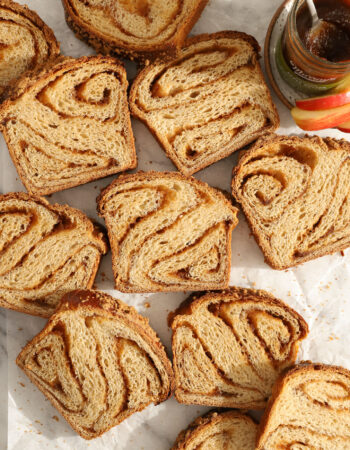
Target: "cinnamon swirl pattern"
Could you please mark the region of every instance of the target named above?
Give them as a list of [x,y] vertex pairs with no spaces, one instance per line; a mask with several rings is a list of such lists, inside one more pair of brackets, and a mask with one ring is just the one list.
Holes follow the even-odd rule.
[[208,0],[174,0],[165,2],[162,0],[61,0],[65,9],[67,23],[71,27],[78,37],[94,47],[98,52],[106,54],[118,54],[134,59],[145,60],[149,58],[173,56],[179,51],[187,35],[199,17]]
[[180,433],[172,449],[173,450],[254,450],[257,426],[249,416],[233,411],[227,411],[225,412],[211,412],[202,417],[200,417],[190,424],[188,428]]
[[230,273],[231,232],[238,222],[236,217],[237,211],[222,193],[192,178],[186,178],[175,172],[140,172],[136,174],[121,176],[102,192],[98,200],[99,214],[105,219],[111,244],[114,275],[117,289],[123,292],[140,292],[177,291],[203,289],[218,289],[227,287]]
[[296,359],[299,343],[308,334],[308,327],[302,317],[289,307],[265,292],[232,287],[228,290],[216,293],[209,293],[191,297],[170,317],[171,326],[173,331],[172,344],[174,358],[175,394],[178,401],[187,404],[196,404],[212,406],[254,409],[261,409],[265,407],[277,377],[284,369],[292,365]]
[[0,107],[1,128],[20,177],[29,192],[44,195],[72,187],[137,166],[126,93],[127,83],[125,68],[114,59],[109,57],[94,56],[76,59],[64,58],[43,70],[34,77],[24,78],[11,98]]
[[64,293],[74,289],[92,287],[102,254],[106,253],[107,249],[103,235],[83,213],[67,206],[56,205],[50,205],[45,199],[22,193],[13,193],[0,196],[0,306],[39,316],[48,317],[53,313],[60,299]]
[[342,450],[350,448],[350,372],[344,368],[317,364],[304,364],[296,367],[287,372],[276,384],[272,397],[262,419],[256,449],[261,450],[289,449],[322,450]]
[[172,390],[173,377],[171,365],[162,345],[146,319],[139,315],[134,309],[102,292],[85,290],[72,292],[64,296],[59,308],[42,331],[23,349],[17,359],[17,363],[78,433],[85,439],[91,439],[97,437],[135,412],[140,411],[153,402],[159,403],[167,399]]
[[59,55],[59,46],[52,31],[40,18],[36,13],[30,10],[25,6],[20,5],[10,0],[0,0],[0,98],[2,98],[8,85],[28,70],[34,70],[41,64]]
[[156,62],[143,69],[136,78],[132,86],[129,99],[132,113],[146,124],[162,145],[168,156],[183,174],[190,175],[227,156],[246,145],[265,133],[276,129],[279,123],[278,114],[272,102],[258,62],[259,47],[254,38],[243,33],[226,31],[208,35],[201,35],[187,40],[179,56],[174,60],[166,62]]
[[350,144],[346,141],[338,141],[330,138],[308,137],[303,138],[271,135],[258,141],[241,159],[234,171],[232,184],[233,194],[241,204],[255,237],[263,252],[266,260],[273,268],[284,269],[317,257],[343,250],[350,245]]

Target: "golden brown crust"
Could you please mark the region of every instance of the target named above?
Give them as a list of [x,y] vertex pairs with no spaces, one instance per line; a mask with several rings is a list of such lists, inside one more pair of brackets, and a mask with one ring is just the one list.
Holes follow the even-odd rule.
[[303,373],[305,374],[313,371],[324,370],[345,375],[350,379],[350,371],[340,366],[335,366],[319,363],[315,363],[308,361],[303,361],[299,364],[295,365],[295,366],[285,370],[280,376],[273,387],[273,391],[258,427],[256,446],[257,450],[262,449],[261,445],[265,439],[267,432],[268,423],[274,412],[275,406],[275,401],[278,399],[287,383],[297,374]]
[[172,367],[164,348],[154,330],[150,327],[148,319],[138,314],[136,310],[120,300],[118,300],[102,292],[91,290],[75,290],[63,296],[60,304],[55,313],[49,320],[41,332],[32,339],[21,351],[16,360],[16,364],[23,370],[30,379],[43,393],[77,433],[82,437],[87,440],[96,438],[115,426],[135,412],[142,411],[145,407],[140,407],[136,410],[123,416],[120,420],[107,428],[91,437],[81,434],[80,430],[73,425],[65,411],[49,392],[44,392],[30,370],[27,370],[22,361],[28,351],[38,343],[50,332],[54,324],[59,320],[60,314],[66,311],[71,311],[79,309],[86,309],[105,317],[112,316],[122,321],[142,336],[154,350],[164,365],[169,381],[168,389],[160,399],[157,404],[163,402],[172,395],[174,387],[174,383]]
[[224,418],[237,419],[243,419],[255,425],[255,421],[248,415],[244,414],[246,411],[226,410],[213,410],[197,418],[185,429],[180,432],[171,450],[182,450],[186,449],[187,444],[190,439],[194,439],[198,436],[208,427],[214,425],[219,422]]
[[[30,72],[26,72],[23,76],[12,85],[7,94],[7,98],[0,106],[0,129],[4,136],[6,142],[8,143],[9,139],[7,134],[5,117],[9,109],[22,96],[43,81],[59,74],[62,74],[74,68],[83,67],[86,65],[92,65],[105,63],[113,65],[120,77],[126,91],[128,84],[126,71],[124,65],[118,60],[109,56],[96,55],[98,56],[84,56],[77,59],[69,57],[61,56]],[[23,184],[30,193],[38,195],[47,195],[76,186],[120,172],[118,166],[109,168],[96,170],[96,172],[92,172],[79,182],[72,180],[56,187],[38,188],[33,185],[27,177],[22,166],[18,162],[16,155],[11,145],[8,145],[9,153]],[[137,158],[128,104],[125,98],[122,114],[125,128],[125,133],[128,137],[129,151],[132,157],[130,165],[123,170],[134,169],[137,165]]]
[[[177,365],[176,361],[177,357],[175,349],[175,331],[178,325],[178,320],[181,320],[182,316],[193,314],[203,304],[210,302],[211,305],[218,303],[223,303],[232,301],[232,295],[240,302],[248,301],[261,302],[271,305],[275,305],[283,308],[296,318],[300,327],[300,335],[294,345],[298,346],[299,342],[307,337],[309,330],[308,325],[301,315],[287,304],[273,296],[265,290],[257,290],[232,286],[222,291],[195,292],[182,302],[176,310],[168,314],[168,326],[172,328],[172,338],[173,360],[175,379],[175,396],[178,402],[186,404],[186,403],[177,392],[177,386],[176,388],[178,374],[176,369]],[[231,404],[231,407],[247,409],[261,409],[265,406],[266,402],[251,402],[243,404],[241,402],[236,405]],[[192,402],[195,404],[210,406],[215,406],[214,402],[201,398],[196,402]],[[294,363],[297,353],[295,351]]]
[[[11,0],[0,0],[0,8],[5,8],[19,15],[23,16],[32,22],[35,26],[41,30],[47,43],[49,48],[48,53],[49,51],[48,61],[52,60],[58,57],[60,53],[60,47],[52,30],[49,26],[44,23],[37,13],[29,9],[27,5],[21,5]],[[2,95],[0,99],[2,102],[7,96],[7,88]],[[23,74],[30,73],[30,71],[38,69],[39,66],[32,68]],[[12,84],[16,82],[14,79],[10,84],[9,89],[11,89]]]
[[231,188],[234,197],[243,210],[246,220],[257,243],[264,255],[265,262],[271,267],[276,270],[285,270],[291,267],[295,267],[299,265],[312,260],[316,258],[340,252],[348,248],[349,244],[342,244],[335,246],[333,250],[329,251],[323,249],[307,255],[301,258],[296,262],[290,265],[280,265],[276,264],[270,251],[266,248],[262,241],[262,239],[253,219],[246,211],[245,205],[240,202],[239,195],[235,182],[236,178],[240,172],[242,166],[257,150],[265,145],[279,143],[285,141],[291,141],[299,145],[302,139],[304,138],[321,146],[324,142],[330,149],[335,149],[340,147],[345,150],[350,152],[350,143],[344,139],[335,139],[327,137],[323,138],[315,135],[311,136],[307,134],[301,137],[297,136],[285,136],[272,133],[268,133],[261,137],[246,150],[240,152],[237,165],[233,168]]
[[[34,201],[34,202],[44,206],[55,214],[64,215],[70,217],[73,213],[78,216],[80,221],[85,224],[87,228],[100,244],[100,255],[106,254],[108,249],[107,239],[100,226],[96,225],[81,211],[75,208],[73,208],[67,205],[55,204],[50,204],[45,198],[35,195],[28,194],[24,192],[13,192],[1,195],[0,196],[0,204],[4,201],[11,200]],[[22,307],[2,301],[0,297],[0,306],[9,309],[29,314],[46,318],[50,317],[52,313],[39,313],[34,311],[30,311],[26,308]],[[88,282],[86,288],[87,289],[91,288],[95,280],[96,274],[99,267],[100,258],[96,260]]]
[[209,0],[197,0],[197,6],[181,25],[176,32],[175,36],[159,45],[155,45],[151,50],[146,49],[141,46],[126,44],[116,39],[109,39],[100,31],[91,27],[80,18],[71,4],[70,0],[62,0],[65,12],[66,22],[75,34],[77,38],[82,40],[94,48],[99,53],[112,56],[116,55],[134,60],[138,60],[141,64],[148,64],[150,60],[163,59],[170,59],[177,55],[186,37],[200,16]]
[[[109,193],[114,187],[114,186],[128,182],[139,181],[171,177],[180,180],[185,180],[190,181],[202,189],[209,190],[217,197],[218,201],[223,202],[231,209],[236,216],[238,213],[238,209],[234,207],[230,201],[218,190],[211,187],[205,183],[192,177],[186,178],[181,174],[177,172],[161,172],[151,171],[147,172],[139,171],[134,174],[122,174],[102,191],[97,198],[97,211],[100,217],[104,218],[104,204]],[[138,290],[130,289],[129,285],[125,283],[116,281],[116,283],[115,287],[121,292],[128,293],[147,293],[147,290]],[[238,218],[227,232],[227,246],[226,250],[227,254],[227,259],[231,262],[231,233],[232,231],[238,223]],[[117,244],[112,233],[108,229],[108,235],[111,249],[116,252]],[[228,267],[225,276],[225,287],[228,286],[230,274],[230,267]],[[115,262],[112,261],[113,270],[115,278],[117,281],[117,270]],[[166,289],[157,288],[151,292],[164,292]],[[177,291],[182,291],[184,287],[180,287]],[[222,286],[218,286],[217,289],[222,289]],[[170,290],[173,292],[176,290]]]
[[[210,165],[232,154],[236,150],[228,149],[225,153],[221,153],[219,157],[214,153],[203,163],[191,169],[187,168],[172,159],[172,156],[167,148],[163,145],[162,138],[156,129],[148,125],[147,121],[147,117],[137,105],[137,90],[149,72],[153,69],[153,65],[148,65],[138,72],[130,88],[129,99],[130,110],[133,116],[137,118],[146,125],[178,170],[186,176],[190,176]],[[258,61],[259,58],[260,46],[254,37],[243,32],[229,30],[225,30],[210,34],[202,34],[188,38],[185,42],[182,48],[184,50],[188,47],[206,41],[225,38],[230,39],[240,39],[246,41],[254,50],[256,61],[256,68],[260,76],[263,83],[265,83],[264,76]],[[249,141],[242,144],[242,147],[261,137],[262,134],[271,132],[277,129],[280,123],[277,109],[272,99],[270,91],[266,88],[266,92],[268,99],[268,107],[272,112],[275,119],[275,124],[268,123],[264,129],[257,132],[253,135],[249,135]],[[156,62],[154,64],[161,64],[165,61]]]
[[192,314],[201,304],[205,303],[209,300],[214,303],[217,302],[228,302],[231,300],[230,296],[235,295],[241,301],[247,300],[267,303],[275,305],[282,306],[298,318],[298,320],[302,326],[302,339],[308,334],[308,325],[300,314],[284,302],[276,298],[268,292],[264,290],[260,290],[231,286],[221,291],[211,291],[195,292],[183,301],[175,311],[169,314],[169,319],[168,323],[171,328],[177,316]]

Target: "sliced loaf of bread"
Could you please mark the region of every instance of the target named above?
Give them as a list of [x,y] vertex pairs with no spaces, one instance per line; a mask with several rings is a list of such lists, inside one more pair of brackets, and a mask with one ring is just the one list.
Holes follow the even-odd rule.
[[85,290],[68,293],[63,298],[59,308],[42,331],[22,350],[17,359],[17,363],[70,424],[84,439],[91,439],[97,437],[132,414],[143,409],[152,403],[159,403],[167,399],[172,392],[173,378],[171,364],[166,355],[164,348],[146,319],[137,313],[135,309],[116,299],[102,292]]
[[147,0],[61,0],[65,9],[67,23],[78,37],[94,47],[97,52],[107,54],[117,54],[132,59],[137,59],[145,62],[149,59],[174,56],[178,53],[187,35],[199,17],[208,0],[183,0],[179,1]]
[[59,55],[59,46],[52,31],[40,18],[36,13],[25,6],[9,0],[0,0],[0,99],[2,99],[10,84],[29,70],[34,70],[40,65]]
[[259,46],[253,37],[240,32],[224,31],[215,34],[198,36],[188,39],[177,59],[166,62],[157,62],[148,66],[139,73],[132,85],[129,98],[132,113],[146,124],[166,151],[167,155],[184,175],[190,175],[227,156],[258,138],[267,132],[275,130],[279,124],[278,115],[263,77],[258,60]]
[[63,294],[68,291],[80,288],[90,288],[93,284],[102,254],[106,253],[107,249],[104,237],[99,228],[92,223],[83,213],[70,207],[56,204],[51,206],[45,199],[23,193],[12,193],[0,196],[0,306],[30,314],[48,317],[54,312]]
[[219,289],[227,287],[229,279],[231,256],[231,232],[238,222],[236,217],[237,211],[221,192],[193,178],[187,178],[176,172],[140,172],[133,175],[122,175],[105,189],[98,198],[98,212],[105,220],[111,245],[116,289],[125,292],[182,291],[186,290]]
[[200,417],[190,424],[188,428],[182,431],[177,438],[172,450],[254,450],[257,426],[249,416],[235,411],[227,411],[225,412],[211,412],[202,417]]
[[45,195],[75,186],[137,166],[126,93],[128,83],[124,67],[112,57],[93,56],[76,59],[70,58],[61,58],[36,73],[23,77],[0,108],[0,128],[3,133],[13,161],[24,185],[30,193]]
[[225,291],[215,293],[195,294],[191,297],[174,313],[169,316],[171,327],[173,331],[172,346],[174,359],[175,393],[177,400],[182,403],[234,408],[261,409],[265,407],[277,377],[286,367],[290,367],[296,359],[299,342],[307,336],[308,328],[303,318],[292,309],[266,292],[233,287]]
[[350,246],[350,143],[344,140],[340,141],[333,139],[307,136],[303,137],[270,135],[263,138],[242,155],[238,165],[234,168],[232,186],[233,194],[242,207],[256,239],[264,254],[266,262],[276,269],[284,269],[324,255],[340,251]]
[[259,427],[256,450],[264,450],[288,449],[342,450],[350,449],[350,372],[344,368],[319,364],[302,364],[290,370],[279,379],[274,388],[268,407],[265,412]]

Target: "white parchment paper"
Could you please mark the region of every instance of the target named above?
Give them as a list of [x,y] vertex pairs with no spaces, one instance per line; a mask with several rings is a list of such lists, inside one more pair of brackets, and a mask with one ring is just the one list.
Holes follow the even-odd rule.
[[[179,431],[187,426],[192,419],[208,409],[199,407],[180,405],[173,398],[158,406],[151,406],[144,411],[136,414],[98,439],[88,442],[77,436],[59,414],[15,365],[15,358],[24,344],[42,329],[45,320],[14,312],[7,311],[8,382],[8,448],[12,450],[65,449],[140,449],[165,450],[171,446]],[[264,263],[262,254],[251,235],[241,213],[238,227],[233,231],[231,284],[246,287],[263,288],[285,301],[303,315],[310,327],[310,333],[299,354],[299,359],[309,359],[320,362],[338,364],[350,368],[350,301],[349,250],[343,256],[336,254],[307,263],[295,269],[280,272],[272,270]],[[270,19],[279,5],[279,0],[260,1],[252,0],[211,0],[194,29],[193,34],[230,29],[244,31],[255,36],[262,46]],[[138,295],[126,295],[113,290],[110,253],[103,259],[96,283],[98,288],[104,290],[134,306],[147,317],[170,352],[170,333],[166,323],[167,313],[176,308],[187,295],[183,293]],[[74,56],[93,54],[92,49],[76,39],[65,23],[62,6],[60,0],[26,0],[27,4],[36,11],[53,30],[60,41],[63,54]],[[133,125],[139,161],[138,170],[176,170],[147,129],[139,121],[133,121]],[[55,194],[49,198],[50,202],[67,203],[80,209],[97,220],[95,199],[101,188],[109,184],[114,176]],[[213,185],[229,191],[232,168],[236,162],[236,154],[196,174],[196,177]],[[0,193],[25,190],[18,177],[2,138],[0,138]],[[274,96],[281,118],[280,134],[300,134],[300,130],[292,122],[289,111]],[[339,132],[329,130],[318,133],[322,136],[346,137]],[[135,67],[128,62],[127,68],[130,79],[135,75]]]

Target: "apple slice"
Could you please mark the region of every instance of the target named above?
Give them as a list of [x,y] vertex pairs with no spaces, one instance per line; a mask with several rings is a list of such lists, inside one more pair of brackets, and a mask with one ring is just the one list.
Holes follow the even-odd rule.
[[350,102],[348,104],[334,108],[329,109],[325,110],[313,111],[309,111],[296,107],[294,107],[291,111],[293,118],[298,126],[302,129],[308,131],[314,131],[328,128],[332,128],[344,123],[350,120]]
[[324,110],[341,106],[350,103],[350,90],[347,91],[326,95],[306,99],[296,100],[296,106],[302,109],[309,111],[313,111]]
[[339,125],[337,128],[341,131],[346,133],[350,133],[350,121],[346,122],[345,122]]

